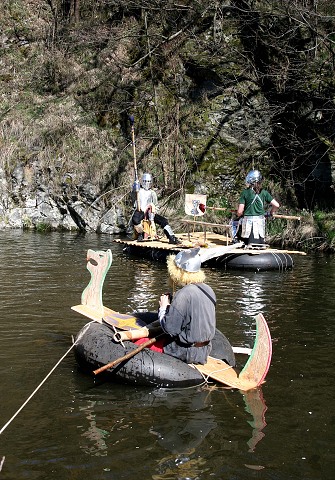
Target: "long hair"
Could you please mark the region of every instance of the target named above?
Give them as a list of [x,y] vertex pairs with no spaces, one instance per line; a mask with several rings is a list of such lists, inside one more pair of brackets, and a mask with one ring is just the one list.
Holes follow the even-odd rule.
[[254,193],[259,194],[262,189],[262,179],[261,181],[253,183],[251,186],[251,188],[256,192]]

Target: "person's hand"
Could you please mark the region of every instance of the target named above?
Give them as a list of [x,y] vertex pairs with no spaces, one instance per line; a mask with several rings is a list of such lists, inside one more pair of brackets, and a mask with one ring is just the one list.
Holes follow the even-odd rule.
[[150,209],[151,213],[155,214],[156,212],[156,207],[153,203],[149,203],[151,204],[148,204],[148,208]]
[[167,308],[168,305],[170,305],[170,295],[168,294],[162,294],[160,297],[159,304],[160,308]]
[[266,212],[265,214],[265,218],[269,219],[273,219],[273,215],[272,212],[268,211],[270,212]]

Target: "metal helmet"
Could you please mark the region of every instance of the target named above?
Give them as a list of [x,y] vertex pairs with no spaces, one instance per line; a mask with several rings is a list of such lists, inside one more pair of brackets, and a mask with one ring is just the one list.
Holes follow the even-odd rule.
[[262,180],[262,176],[260,172],[257,170],[251,170],[247,175],[245,180],[246,184],[252,185],[252,184],[260,182]]
[[150,190],[152,182],[152,175],[148,173],[144,173],[142,177],[142,182],[141,180],[142,187],[146,190]]
[[177,267],[185,271],[194,273],[200,271],[201,265],[200,246],[195,248],[189,249],[181,251],[175,257],[174,261]]

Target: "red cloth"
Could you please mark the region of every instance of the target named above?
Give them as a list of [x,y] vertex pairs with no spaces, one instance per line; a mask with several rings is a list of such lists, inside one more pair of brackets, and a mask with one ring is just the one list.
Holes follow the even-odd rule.
[[[162,339],[159,339],[153,344],[149,347],[148,348],[152,350],[160,353],[164,353],[163,347],[164,347],[166,340],[165,338],[160,338]],[[133,342],[137,345],[140,345],[149,340],[149,338],[142,338],[135,341]]]

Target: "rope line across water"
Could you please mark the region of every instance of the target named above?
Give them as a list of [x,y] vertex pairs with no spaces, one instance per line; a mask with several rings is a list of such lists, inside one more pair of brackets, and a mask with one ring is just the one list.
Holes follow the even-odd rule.
[[57,367],[70,352],[88,329],[91,323],[94,323],[94,321],[91,321],[83,327],[83,329],[80,335],[77,339],[67,351],[54,366],[42,381],[27,399],[10,419],[2,428],[0,431],[0,436],[4,431],[16,417],[22,410],[32,398],[46,381]]

